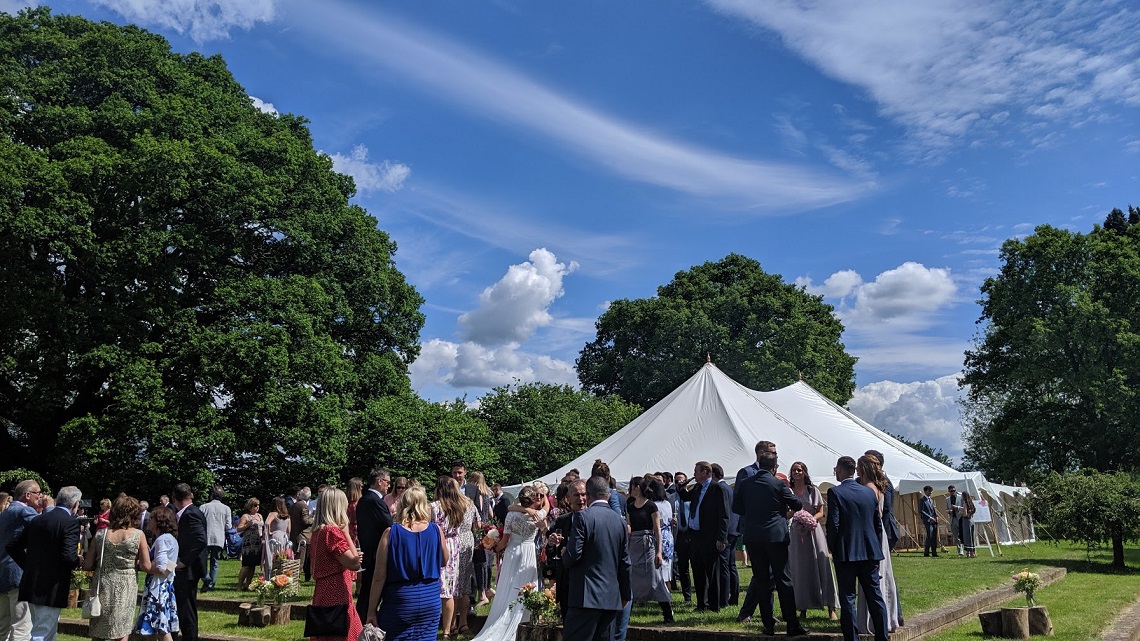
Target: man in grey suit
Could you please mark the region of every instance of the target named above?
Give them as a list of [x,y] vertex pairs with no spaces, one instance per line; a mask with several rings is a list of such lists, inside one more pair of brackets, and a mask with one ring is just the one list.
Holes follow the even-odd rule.
[[832,556],[841,606],[840,623],[844,641],[859,641],[859,632],[856,620],[856,584],[860,587],[868,606],[876,641],[888,641],[886,607],[880,586],[879,562],[884,558],[882,546],[883,527],[876,494],[873,490],[854,481],[856,462],[852,457],[845,456],[838,459],[834,474],[839,484],[827,491],[827,520],[826,537]]
[[[753,584],[759,584],[755,590],[751,585],[748,593],[766,590],[770,580],[774,580],[784,618],[787,622],[788,636],[807,634],[798,618],[792,582],[787,567],[790,538],[787,517],[788,512],[802,509],[802,503],[784,482],[776,478],[771,471],[777,466],[777,455],[764,450],[758,457],[759,469],[735,488],[732,510],[741,516],[746,534],[744,539],[753,565]],[[758,598],[765,634],[774,634],[775,621],[772,601],[767,598]],[[737,618],[742,620],[751,616],[751,611],[742,610]],[[746,606],[756,605],[746,599]]]
[[562,561],[567,572],[568,608],[563,627],[563,641],[612,641],[614,632],[613,625],[615,620],[632,598],[630,575],[631,564],[628,549],[628,537],[625,523],[608,505],[610,490],[608,480],[596,475],[590,478],[586,486],[588,498],[591,502],[589,508],[574,514],[572,526]]

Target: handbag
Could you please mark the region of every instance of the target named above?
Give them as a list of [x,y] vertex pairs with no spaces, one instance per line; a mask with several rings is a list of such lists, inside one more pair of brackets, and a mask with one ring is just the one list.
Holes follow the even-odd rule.
[[[323,606],[309,605],[306,609],[305,623],[303,636],[311,638],[320,636],[347,637],[349,625],[348,603]],[[316,559],[319,555],[320,549],[318,548],[312,562],[314,578],[319,576]],[[323,537],[327,546],[327,533],[322,532]]]
[[99,596],[99,584],[101,580],[103,561],[103,556],[107,535],[107,530],[104,530],[104,537],[101,543],[99,558],[99,573],[91,595],[83,605],[81,614],[82,618],[88,619],[101,616],[101,602]]
[[358,641],[385,641],[386,633],[385,631],[371,624],[365,624],[358,638]]

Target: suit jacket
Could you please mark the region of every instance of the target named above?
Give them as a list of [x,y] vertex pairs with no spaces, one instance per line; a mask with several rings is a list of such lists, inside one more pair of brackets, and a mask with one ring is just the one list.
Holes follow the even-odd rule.
[[779,480],[766,469],[747,478],[736,487],[732,508],[733,512],[743,516],[745,543],[777,543],[790,541],[787,514],[788,510],[798,510],[802,508],[802,502],[783,481]]
[[493,514],[496,520],[501,524],[505,523],[505,521],[511,501],[511,498],[504,492],[498,499],[494,499]]
[[0,593],[7,592],[18,588],[24,571],[7,552],[7,546],[12,542],[18,539],[25,528],[33,519],[39,516],[35,509],[20,501],[13,501],[6,510],[0,513]]
[[567,571],[560,563],[569,541],[569,535],[573,528],[573,520],[574,512],[568,512],[558,517],[549,529],[547,533],[559,533],[563,538],[562,542],[556,545],[548,541],[546,548],[546,554],[547,564],[555,563],[555,582],[556,586],[555,601],[561,605],[567,605],[567,589],[566,585]]
[[870,488],[857,483],[852,477],[827,490],[827,542],[835,562],[868,561],[879,561],[883,559],[882,535],[883,531],[882,521],[878,511],[877,494]]
[[562,559],[564,567],[567,571],[567,603],[569,608],[584,608],[606,610],[623,610],[623,603],[632,599],[630,576],[631,565],[628,549],[628,538],[625,522],[607,505],[596,503],[585,510],[573,514],[571,531]]
[[310,538],[312,525],[314,521],[314,517],[310,515],[309,508],[307,502],[296,501],[289,509],[289,513],[291,522],[290,527],[291,538],[295,548],[298,548],[298,542],[303,540],[307,544]]
[[892,482],[888,478],[887,483],[887,488],[884,493],[884,499],[882,515],[883,527],[886,533],[889,548],[893,549],[900,536],[897,522],[893,516],[893,506],[895,493],[895,489]]
[[935,522],[937,518],[935,505],[932,498],[924,495],[920,500],[920,515],[924,524],[928,523]]
[[184,567],[177,570],[177,573],[185,573],[191,582],[203,578],[207,573],[207,528],[205,516],[197,506],[191,504],[186,507],[178,521],[178,534],[177,539],[179,547],[178,560]]
[[689,529],[694,540],[700,540],[710,545],[720,542],[727,544],[729,516],[731,509],[728,497],[721,486],[716,482],[710,480],[709,485],[704,497],[700,499],[701,485],[697,484],[691,489],[679,488],[678,493],[683,499],[691,503],[700,500],[698,511],[699,530],[693,530],[691,518],[689,522]]
[[378,493],[368,489],[363,494],[357,505],[357,533],[363,555],[362,567],[369,570],[374,569],[377,549],[380,540],[384,532],[392,526],[393,518],[388,506]]
[[734,498],[734,491],[733,487],[729,486],[727,482],[722,479],[718,483],[726,496],[727,501],[730,508],[728,515],[728,536],[736,538],[741,536],[742,532],[740,515],[731,510]]
[[57,507],[31,520],[24,528],[19,537],[8,544],[6,550],[13,560],[24,569],[19,588],[18,599],[35,605],[58,608],[66,607],[72,572],[80,563],[78,552],[80,529],[79,521],[66,509]]
[[201,510],[206,519],[207,531],[207,546],[226,547],[226,530],[232,526],[232,513],[230,508],[219,500],[213,500],[202,506]]

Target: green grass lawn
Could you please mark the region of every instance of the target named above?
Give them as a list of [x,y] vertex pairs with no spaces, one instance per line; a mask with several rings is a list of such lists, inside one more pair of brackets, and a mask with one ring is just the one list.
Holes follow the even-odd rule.
[[[1031,545],[1002,548],[1004,556],[991,558],[983,548],[974,560],[946,554],[936,559],[922,557],[921,552],[903,552],[892,557],[905,619],[963,597],[1011,583],[1010,575],[1024,567],[1034,570],[1047,566],[1067,568],[1069,575],[1060,582],[1039,592],[1039,601],[1050,608],[1059,641],[1088,639],[1105,626],[1126,606],[1140,596],[1140,547],[1133,546],[1126,549],[1127,570],[1120,572],[1109,570],[1109,551],[1097,551],[1088,559],[1084,548],[1073,544],[1036,543]],[[201,610],[200,629],[205,632],[279,641],[301,638],[303,622],[295,621],[288,625],[263,628],[238,627],[235,615]],[[729,630],[758,630],[760,623],[757,615],[751,625],[736,623],[738,608],[729,606],[718,613],[696,612],[691,604],[683,604],[680,593],[674,593],[674,626]],[[221,589],[208,593],[208,597],[250,601],[252,594],[235,591],[239,562],[222,561],[217,583]],[[657,604],[637,604],[634,608],[630,624],[640,626],[663,626]],[[981,640],[980,626],[975,618],[969,623],[935,637],[939,641]],[[825,610],[810,610],[805,625],[816,632],[839,632],[838,622],[829,621]],[[751,577],[751,568],[741,567],[742,596]],[[299,602],[306,602],[311,596],[313,586],[302,584]],[[67,610],[64,617],[78,618],[79,610]],[[490,607],[484,606],[477,611],[485,615]],[[1023,604],[1024,598],[1012,603]]]

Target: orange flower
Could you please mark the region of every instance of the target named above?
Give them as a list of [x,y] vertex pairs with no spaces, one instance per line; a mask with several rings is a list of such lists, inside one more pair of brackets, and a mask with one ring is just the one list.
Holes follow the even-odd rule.
[[273,578],[273,582],[277,587],[282,588],[286,587],[290,581],[289,577],[285,575],[278,575]]

